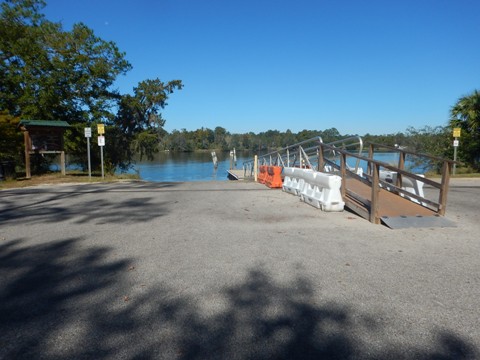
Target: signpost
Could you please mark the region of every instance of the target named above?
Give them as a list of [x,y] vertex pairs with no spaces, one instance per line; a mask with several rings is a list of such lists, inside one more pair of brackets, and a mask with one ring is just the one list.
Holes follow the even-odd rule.
[[105,129],[104,124],[97,124],[98,140],[98,146],[100,146],[101,154],[101,169],[102,179],[104,179],[104,169],[103,152],[103,148],[105,145],[105,137],[103,136],[105,133]]
[[455,175],[456,171],[456,165],[457,153],[457,149],[459,145],[459,141],[458,138],[460,137],[461,133],[461,128],[454,128],[453,131],[453,135],[454,139],[453,143],[454,149],[454,158],[453,160],[455,161],[453,165],[453,175]]
[[100,147],[101,157],[101,171],[102,179],[104,179],[104,169],[103,152],[103,148],[105,145],[105,138],[103,135],[99,135],[101,136],[98,136],[98,146]]
[[89,178],[91,181],[91,166],[90,147],[91,129],[91,127],[83,129],[85,130],[85,136],[87,139],[87,150],[88,164],[88,168]]

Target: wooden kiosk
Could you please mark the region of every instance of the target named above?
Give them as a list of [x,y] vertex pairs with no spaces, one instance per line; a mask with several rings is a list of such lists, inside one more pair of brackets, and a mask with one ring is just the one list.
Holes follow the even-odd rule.
[[64,131],[70,126],[67,122],[63,121],[37,120],[21,120],[19,126],[24,135],[25,151],[25,160],[26,178],[31,178],[31,171],[30,158],[31,154],[60,154],[61,168],[62,175],[66,174],[65,165],[64,138],[63,139]]

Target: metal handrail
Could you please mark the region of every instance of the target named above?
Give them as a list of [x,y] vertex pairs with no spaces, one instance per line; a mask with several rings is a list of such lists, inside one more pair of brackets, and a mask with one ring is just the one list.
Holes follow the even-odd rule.
[[[394,192],[405,195],[418,201],[420,205],[430,209],[439,215],[445,214],[450,175],[454,161],[438,158],[430,155],[411,152],[403,149],[376,144],[370,144],[367,158],[363,153],[363,140],[358,136],[353,136],[326,144],[322,142],[320,137],[309,139],[262,156],[264,160],[270,158],[270,166],[272,162],[274,153],[277,158],[277,164],[281,162],[282,166],[294,166],[298,163],[300,167],[308,167],[313,168],[314,161],[309,160],[314,156],[318,157],[317,170],[324,171],[328,164],[332,170],[338,173],[342,179],[341,193],[344,200],[356,208],[355,201],[363,204],[371,222],[379,223],[380,219],[378,214],[380,186],[386,189],[389,187],[394,188]],[[412,155],[442,162],[442,175],[440,183],[410,172],[405,167],[405,158],[406,154]],[[431,186],[439,191],[437,202],[406,191],[402,188],[404,177],[419,181]],[[387,148],[400,153],[398,165],[394,165],[373,159],[375,146]],[[370,198],[365,199],[349,190],[346,185],[347,177],[357,179],[371,188]],[[397,173],[396,184],[387,183],[379,177],[380,167]],[[367,170],[365,174],[359,173],[360,160],[367,163]],[[356,159],[355,168],[350,168],[347,164],[347,157],[352,157]],[[252,174],[254,170],[254,161],[244,162],[244,169],[248,166]],[[358,154],[346,149],[354,145],[359,150]],[[314,143],[314,146],[302,146],[309,143]],[[289,161],[293,154],[293,163]],[[355,200],[350,202],[349,198]]]
[[[363,151],[363,141],[361,137],[359,136],[352,136],[347,138],[338,140],[330,143],[328,143],[328,145],[336,147],[338,147],[337,144],[341,144],[344,149],[346,148],[346,142],[352,140],[358,140],[358,143],[353,143],[359,145],[359,149],[358,153],[360,157]],[[360,160],[358,157],[355,166],[354,171],[357,172],[360,164]],[[335,150],[332,151],[335,152]]]
[[[340,166],[333,162],[328,161],[331,165],[340,171],[342,179],[342,195],[344,199],[347,194],[346,182],[347,172],[353,177],[358,178],[372,187],[372,198],[367,200],[370,204],[370,221],[377,223],[380,221],[375,211],[378,205],[376,196],[380,184],[384,182],[378,178],[378,173],[380,168],[385,168],[398,173],[396,190],[402,192],[402,176],[408,176],[408,177],[422,182],[431,186],[439,191],[438,203],[415,195],[413,197],[420,201],[421,206],[429,207],[422,204],[424,203],[433,206],[433,211],[440,215],[444,215],[446,208],[446,202],[452,165],[452,160],[437,158],[428,155],[409,152],[411,155],[422,156],[432,159],[443,161],[441,182],[439,183],[430,179],[409,172],[403,168],[404,160],[402,156],[398,166],[397,166],[373,159],[373,146],[379,144],[370,144],[369,156],[356,155],[352,153],[333,147],[328,144],[321,144],[320,148],[325,149],[338,151],[341,155],[341,164]],[[346,156],[354,157],[359,160],[366,161],[368,165],[368,170],[363,179],[359,178],[356,173],[346,167]],[[392,148],[398,151],[402,152],[404,150]]]
[[[320,135],[312,138],[293,144],[272,152],[258,156],[258,163],[262,165],[292,166],[296,166],[297,162],[299,167],[305,167],[314,168],[315,161],[310,160],[313,158],[317,158],[317,170],[324,170],[322,165],[324,159],[320,159],[319,152],[320,145],[324,143]],[[334,141],[327,144],[340,149],[346,149],[353,146],[358,146],[358,154],[360,155],[363,150],[363,141],[360,136],[351,136],[346,138]],[[243,162],[244,176],[253,176],[254,168],[253,160]],[[355,166],[355,171],[357,171],[359,166],[359,162],[358,160]],[[330,155],[339,156],[333,150]],[[306,143],[310,146],[305,147]]]
[[[275,162],[276,166],[277,165],[282,162],[282,166],[285,166],[285,161],[286,159],[288,164],[289,160],[289,156],[290,150],[300,149],[301,145],[314,142],[323,143],[322,137],[318,136],[317,137],[311,138],[285,147],[263,155],[259,155],[259,162],[263,165],[273,165],[274,163],[272,159],[272,155],[275,155],[277,159]],[[253,162],[253,160],[249,160],[247,162]],[[289,166],[289,164],[286,165]]]

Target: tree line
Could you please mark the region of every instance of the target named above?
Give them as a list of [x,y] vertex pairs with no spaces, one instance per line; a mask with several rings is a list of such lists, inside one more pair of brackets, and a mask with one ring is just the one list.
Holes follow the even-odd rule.
[[191,131],[184,129],[180,130],[174,130],[169,133],[165,132],[162,141],[161,146],[163,150],[174,151],[185,151],[208,150],[213,149],[226,151],[234,149],[262,152],[285,147],[304,140],[319,136],[326,142],[335,141],[343,136],[334,128],[323,130],[304,130],[294,134],[290,129],[283,132],[276,130],[269,130],[265,132],[255,133],[251,132],[245,133],[231,133],[226,129],[218,125],[214,130],[204,127]]
[[[71,30],[65,30],[61,23],[49,21],[41,11],[47,3],[43,0],[4,0],[0,6],[0,161],[10,160],[22,163],[22,136],[17,127],[20,120],[65,120],[72,126],[65,134],[65,149],[72,162],[86,164],[84,128],[104,124],[106,129],[105,163],[109,172],[128,169],[136,158],[151,158],[160,151],[230,150],[234,148],[260,153],[283,147],[320,135],[325,143],[355,134],[341,134],[334,128],[319,130],[303,130],[299,132],[270,130],[256,134],[251,132],[241,134],[231,133],[220,125],[212,129],[203,127],[190,131],[184,129],[168,132],[164,130],[165,120],[161,114],[172,94],[183,89],[184,85],[181,80],[162,81],[158,78],[141,80],[132,90],[132,94],[122,94],[115,87],[116,79],[131,70],[132,66],[114,42],[104,40],[95,35],[94,31],[82,23],[74,24]],[[403,133],[382,135],[366,134],[362,135],[364,142],[374,142],[390,145],[398,144],[412,150],[448,158],[452,157],[452,129],[459,126],[462,130],[458,158],[473,169],[480,170],[480,93],[476,90],[458,99],[451,109],[451,116],[446,126],[416,128],[410,127]],[[98,155],[92,151],[92,162],[94,167],[99,165]]]

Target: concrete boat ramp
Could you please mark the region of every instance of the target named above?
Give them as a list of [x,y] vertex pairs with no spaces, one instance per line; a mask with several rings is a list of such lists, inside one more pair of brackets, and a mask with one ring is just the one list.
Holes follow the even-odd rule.
[[479,226],[480,180],[451,179],[446,217],[455,221],[457,228],[390,229],[369,222],[351,212],[326,213],[300,202],[298,198],[253,182],[163,183],[131,182],[37,187],[0,191],[0,359],[131,359],[135,358],[158,359],[480,359],[480,336],[478,300],[480,296]]

